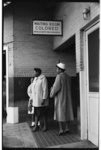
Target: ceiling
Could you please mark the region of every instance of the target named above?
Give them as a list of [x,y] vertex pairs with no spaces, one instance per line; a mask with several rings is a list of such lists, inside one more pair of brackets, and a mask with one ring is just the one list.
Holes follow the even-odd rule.
[[30,3],[34,4],[34,3],[41,6],[46,9],[49,9],[54,10],[56,7],[58,1],[54,0],[2,0],[3,4],[9,2],[13,3],[11,4],[17,3],[26,4],[30,4]]

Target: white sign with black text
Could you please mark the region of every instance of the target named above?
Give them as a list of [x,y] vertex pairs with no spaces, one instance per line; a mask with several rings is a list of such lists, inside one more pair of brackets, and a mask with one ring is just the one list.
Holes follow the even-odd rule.
[[60,21],[42,21],[37,20],[33,21],[33,34],[38,35],[62,35],[62,22]]

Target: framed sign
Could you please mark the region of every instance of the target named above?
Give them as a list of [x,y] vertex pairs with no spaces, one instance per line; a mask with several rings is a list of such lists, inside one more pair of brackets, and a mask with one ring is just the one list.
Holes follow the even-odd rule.
[[33,23],[33,34],[36,35],[62,35],[62,21],[46,21],[38,20],[34,20]]

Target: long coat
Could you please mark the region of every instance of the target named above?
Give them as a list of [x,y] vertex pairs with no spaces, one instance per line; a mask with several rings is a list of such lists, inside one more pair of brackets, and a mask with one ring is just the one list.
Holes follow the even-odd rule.
[[50,97],[52,97],[50,98],[55,97],[54,112],[54,120],[61,121],[68,121],[73,120],[73,112],[71,98],[70,80],[69,76],[64,72],[61,73],[56,76],[56,77],[55,81],[51,90]]
[[[48,104],[48,87],[47,80],[45,76],[41,74],[39,77],[35,77],[33,82],[32,85],[32,94],[33,106],[36,107],[41,107],[49,105]],[[44,105],[42,105],[43,99],[46,99]]]

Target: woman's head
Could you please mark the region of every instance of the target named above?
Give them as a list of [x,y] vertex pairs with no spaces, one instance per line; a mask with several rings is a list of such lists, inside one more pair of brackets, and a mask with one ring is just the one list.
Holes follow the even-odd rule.
[[36,77],[40,76],[42,71],[41,70],[40,68],[34,68],[34,76]]
[[56,65],[57,69],[56,70],[58,74],[65,71],[65,64],[61,63],[59,63]]
[[65,70],[58,67],[57,66],[56,71],[58,74],[65,71]]

